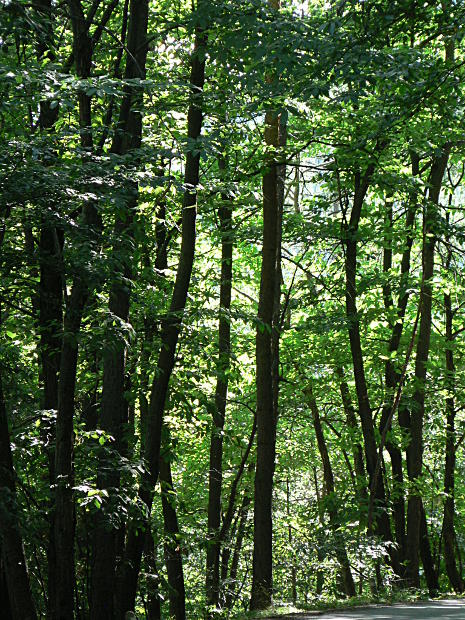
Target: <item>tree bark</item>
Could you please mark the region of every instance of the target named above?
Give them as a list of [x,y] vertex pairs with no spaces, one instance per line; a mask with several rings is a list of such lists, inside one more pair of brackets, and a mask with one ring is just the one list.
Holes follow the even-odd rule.
[[[460,593],[464,592],[464,584],[456,565],[455,550],[457,545],[454,522],[455,506],[455,485],[456,443],[455,420],[456,415],[454,394],[455,390],[455,371],[454,348],[453,317],[451,293],[444,293],[444,301],[446,342],[445,347],[446,375],[445,386],[447,391],[446,404],[445,466],[444,471],[444,493],[445,497],[442,532],[444,545],[444,557],[447,575],[450,583],[455,592]],[[445,266],[446,270],[450,270],[452,251],[449,247]]]
[[[378,456],[371,408],[366,381],[358,315],[356,278],[357,268],[357,237],[362,208],[369,184],[375,168],[374,164],[369,164],[363,176],[357,173],[355,177],[355,188],[353,204],[349,223],[345,227],[345,234],[346,256],[345,260],[346,282],[346,312],[355,383],[358,403],[358,409],[362,427],[367,470],[370,481],[370,487],[375,474],[377,460]],[[396,574],[400,574],[401,570],[396,550],[391,546],[392,534],[388,515],[386,511],[386,500],[383,476],[377,476],[374,492],[379,512],[376,521],[376,533],[389,545],[388,550],[392,567]]]
[[[63,236],[55,221],[56,216],[54,204],[46,204],[42,215],[39,246],[40,279],[39,288],[39,309],[38,324],[40,336],[40,372],[43,385],[42,408],[49,412],[53,412],[53,416],[45,426],[47,434],[43,439],[47,449],[50,497],[49,498],[49,537],[47,549],[48,589],[48,617],[53,617],[53,611],[51,607],[55,602],[56,560],[54,537],[54,500],[52,490],[55,484],[55,417],[58,406],[58,379],[63,321],[63,269],[62,258]],[[55,61],[52,4],[51,0],[39,0],[36,6],[43,23],[43,36],[38,43],[37,56],[40,62],[44,57],[51,61]],[[40,101],[39,125],[41,132],[51,133],[59,114],[59,107],[51,108],[49,100]],[[43,164],[47,165],[49,161],[45,160]]]
[[[254,549],[251,609],[263,609],[270,606],[272,594],[272,498],[275,457],[276,426],[277,420],[275,383],[273,369],[273,330],[277,327],[274,323],[275,316],[276,290],[280,283],[277,267],[279,230],[279,200],[278,167],[274,161],[268,161],[270,167],[263,177],[263,243],[261,277],[256,338],[256,379],[257,401],[257,458],[255,480],[254,509]],[[280,147],[280,115],[275,112],[267,112],[265,120],[265,139],[267,146]]]
[[[99,488],[109,492],[109,502],[104,504],[98,515],[95,532],[91,614],[92,620],[114,619],[114,586],[119,528],[112,524],[111,514],[107,514],[105,510],[111,510],[117,495],[120,483],[119,460],[124,451],[123,432],[127,415],[126,386],[126,349],[122,342],[109,344],[104,352],[102,406],[100,428],[114,438],[111,463],[108,462],[108,454],[104,453],[99,459],[99,468],[97,482]],[[129,319],[131,265],[131,249],[133,242],[133,212],[137,204],[138,194],[137,184],[130,184],[124,214],[118,213],[115,222],[113,256],[117,257],[115,270],[111,286],[108,311],[124,323]],[[127,81],[136,78],[144,79],[147,54],[148,0],[131,0],[128,31],[127,55],[124,77]],[[142,135],[142,117],[140,109],[143,103],[142,90],[126,87],[121,106],[119,121],[111,151],[119,156],[141,147]]]
[[[185,591],[180,531],[175,504],[175,495],[169,454],[165,453],[160,456],[160,471],[159,475],[161,488],[161,494],[165,536],[164,543],[164,551],[169,590],[169,608],[170,618],[177,620],[185,620],[186,615],[185,602]],[[164,432],[167,437],[169,445],[169,434],[165,427]]]
[[[144,476],[140,489],[140,496],[150,513],[153,497],[153,490],[158,478],[162,426],[169,383],[175,360],[176,347],[182,323],[193,264],[195,248],[197,189],[199,178],[200,153],[193,147],[186,153],[186,164],[184,182],[186,188],[183,199],[182,210],[182,233],[181,250],[172,297],[168,314],[163,323],[161,334],[161,346],[152,386],[147,424],[146,458],[148,475]],[[124,562],[119,578],[117,618],[124,618],[125,613],[134,609],[143,544],[143,536],[138,535],[138,527],[141,523],[131,523],[129,529]],[[205,51],[207,38],[205,32],[197,28],[194,49],[191,59],[191,98],[188,113],[188,137],[194,144],[200,136],[202,124],[202,94],[205,78]]]
[[[261,271],[256,338],[256,396],[257,448],[254,493],[254,526],[251,610],[265,609],[271,605],[273,588],[272,577],[273,568],[272,547],[272,502],[275,462],[278,391],[279,311],[281,268],[282,205],[284,196],[283,181],[283,166],[278,164],[275,151],[285,144],[285,124],[282,114],[276,110],[268,110],[265,115],[264,139],[267,150],[266,159],[267,170],[262,178],[263,204],[263,235]],[[270,8],[277,12],[280,8],[280,0],[269,0]],[[266,78],[270,84],[276,79],[272,72]]]
[[247,493],[245,493],[243,499],[241,507],[240,506],[239,520],[232,558],[228,581],[229,581],[229,586],[226,595],[225,605],[227,609],[231,609],[234,603],[238,570],[241,551],[245,534],[249,507],[251,500]]
[[313,392],[311,384],[304,390],[312,413],[312,419],[322,464],[325,487],[325,501],[331,528],[335,541],[336,556],[341,568],[343,582],[344,592],[347,596],[352,597],[356,595],[356,590],[344,541],[338,529],[340,525],[340,516],[337,506],[337,498],[335,492],[334,478],[328,450],[321,423],[319,411]]
[[432,278],[434,274],[434,262],[435,246],[437,235],[437,212],[442,181],[449,157],[450,147],[445,147],[440,157],[435,158],[431,167],[428,200],[425,208],[422,262],[423,266],[420,296],[420,320],[419,333],[416,350],[415,371],[415,388],[410,415],[410,440],[407,450],[407,463],[410,486],[407,515],[407,561],[406,576],[410,586],[420,588],[419,564],[422,503],[421,490],[418,486],[422,471],[423,457],[423,422],[425,407],[425,386],[430,344],[432,304]]
[[5,614],[10,613],[13,620],[35,620],[37,616],[31,590],[19,520],[15,480],[15,474],[11,450],[7,414],[3,391],[2,376],[3,369],[0,367],[0,547],[1,555],[0,564],[2,569],[0,577],[5,577],[8,600]]
[[[401,261],[400,288],[397,304],[397,315],[398,319],[393,326],[388,347],[389,358],[385,363],[385,380],[386,398],[383,408],[379,427],[381,435],[391,414],[395,392],[400,377],[389,354],[398,351],[403,330],[404,319],[409,296],[408,278],[410,271],[410,258],[413,241],[413,230],[417,205],[417,193],[413,189],[410,194],[406,217],[406,240]],[[406,533],[404,480],[401,449],[387,435],[386,448],[390,456],[393,479],[393,507],[396,541],[399,551],[399,559],[403,567],[406,555]],[[389,279],[389,271],[392,265],[392,236],[393,232],[392,219],[392,204],[388,224],[388,238],[385,243],[383,267],[385,277]],[[419,173],[419,161],[416,155],[412,153],[412,176],[416,177]],[[392,294],[385,295],[385,307],[388,312],[393,305]]]
[[[231,304],[233,247],[232,210],[232,202],[226,193],[222,193],[219,214],[222,254],[221,263],[218,338],[218,349],[217,378],[210,445],[209,474],[207,555],[206,560],[206,599],[207,605],[217,608],[219,604],[220,578],[220,541],[222,480],[223,434],[228,387],[230,360],[230,318],[229,313]],[[224,158],[219,161],[220,171],[225,169],[226,164]]]

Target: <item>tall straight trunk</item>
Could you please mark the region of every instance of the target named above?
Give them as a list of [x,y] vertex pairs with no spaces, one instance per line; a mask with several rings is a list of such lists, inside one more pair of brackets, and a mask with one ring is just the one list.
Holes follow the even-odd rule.
[[[75,581],[74,548],[75,512],[73,489],[74,479],[73,457],[75,393],[78,352],[77,337],[79,333],[85,305],[89,296],[90,288],[85,274],[76,274],[65,313],[63,331],[63,340],[61,352],[58,392],[58,405],[56,427],[55,473],[56,479],[55,505],[56,511],[54,537],[56,557],[56,572],[55,605],[51,605],[52,617],[59,620],[72,618],[74,613],[74,593]],[[73,32],[73,52],[76,71],[80,78],[87,78],[90,74],[92,59],[92,43],[89,34],[89,25],[86,21],[80,0],[68,0]],[[83,89],[78,94],[80,133],[81,146],[84,152],[91,152],[93,147],[91,127],[91,99]],[[101,221],[96,204],[87,201],[83,208],[83,224],[88,230],[89,246],[96,243],[101,229]]]
[[334,478],[328,450],[321,423],[320,413],[317,404],[311,385],[304,390],[312,413],[312,419],[323,469],[323,475],[325,486],[325,493],[326,507],[330,522],[330,526],[335,539],[336,551],[336,556],[341,568],[344,592],[347,596],[352,597],[356,595],[356,590],[345,545],[339,529],[341,523],[340,516],[337,506],[337,498],[335,494],[335,489]]
[[[170,307],[161,329],[161,346],[151,392],[147,424],[147,437],[145,455],[147,463],[147,474],[143,478],[140,489],[140,496],[150,513],[153,497],[153,490],[158,478],[162,426],[169,383],[175,361],[175,354],[185,308],[194,258],[195,249],[197,201],[197,188],[199,180],[200,154],[194,145],[187,153],[184,182],[186,188],[182,205],[182,233],[181,250]],[[134,609],[143,545],[143,536],[138,535],[137,527],[141,523],[132,523],[129,528],[124,561],[119,579],[116,618],[124,618],[125,613]],[[205,32],[197,28],[194,49],[191,59],[191,73],[190,77],[191,95],[188,113],[188,135],[191,144],[195,144],[200,136],[202,125],[202,95],[205,78],[205,51],[207,38]]]
[[[446,400],[446,425],[445,448],[444,489],[445,498],[442,529],[444,548],[444,557],[447,575],[452,588],[458,593],[464,592],[464,583],[456,565],[455,551],[457,544],[454,522],[455,506],[455,485],[456,443],[455,420],[456,413],[454,396],[455,388],[455,373],[453,321],[452,301],[450,293],[444,293],[444,300],[446,343],[445,342],[446,382],[447,395]],[[445,266],[446,270],[450,270],[452,251],[449,247]]]
[[[219,216],[222,254],[221,261],[218,336],[218,349],[217,378],[210,445],[209,472],[208,519],[208,532],[206,566],[206,603],[214,608],[218,607],[220,586],[219,580],[220,560],[220,541],[222,480],[223,436],[230,363],[230,320],[229,313],[231,304],[233,247],[232,212],[232,200],[224,193],[221,197],[222,201],[219,210]],[[225,161],[223,157],[219,162],[220,170],[225,168]]]
[[[261,271],[256,338],[256,398],[257,448],[254,493],[254,528],[252,589],[250,606],[252,610],[265,609],[271,605],[273,588],[272,575],[273,552],[272,539],[272,503],[276,442],[278,383],[279,313],[281,267],[280,263],[281,253],[283,186],[283,167],[277,163],[275,150],[283,146],[285,139],[285,126],[283,116],[276,110],[268,110],[265,115],[264,139],[268,152],[266,159],[267,170],[262,178],[263,204],[263,234]],[[280,0],[269,0],[270,9],[280,11]],[[269,83],[275,81],[272,68],[266,78]]]
[[[103,371],[102,409],[99,427],[114,438],[112,462],[108,463],[108,456],[104,453],[99,460],[98,487],[109,491],[110,497],[117,494],[120,484],[119,460],[124,450],[123,439],[123,427],[127,416],[126,385],[126,347],[121,342],[108,346],[104,352]],[[92,591],[91,618],[98,620],[114,618],[114,586],[119,528],[112,525],[111,515],[106,513],[107,505],[98,514],[94,537],[94,559],[92,577]],[[131,257],[133,212],[137,204],[138,188],[134,183],[128,190],[124,213],[117,212],[115,225],[113,254],[119,258],[111,286],[109,301],[109,312],[125,323],[129,320]],[[127,81],[136,78],[144,79],[147,53],[148,0],[130,0],[126,67],[124,77]],[[142,138],[142,118],[140,110],[143,102],[142,92],[127,87],[122,101],[119,120],[112,148],[113,153],[123,155],[140,147]]]
[[0,578],[5,578],[8,601],[6,601],[5,614],[10,613],[13,620],[35,620],[37,617],[31,591],[19,520],[15,480],[15,474],[11,450],[10,439],[6,407],[4,397],[2,380],[3,368],[0,367],[0,547],[1,557],[0,561],[1,573]]
[[[268,164],[269,168],[263,178],[263,240],[261,276],[256,339],[257,442],[257,458],[255,478],[253,575],[251,609],[263,609],[270,606],[272,597],[272,498],[274,473],[277,412],[276,407],[276,381],[273,358],[273,331],[278,327],[275,323],[276,290],[280,285],[280,270],[276,267],[279,254],[278,243],[280,236],[279,226],[280,198],[277,163],[269,159]],[[268,146],[279,147],[281,118],[277,112],[267,112],[265,119],[265,141]]]
[[[422,471],[423,457],[423,423],[425,408],[425,386],[430,344],[432,304],[432,278],[434,274],[434,259],[438,217],[438,207],[442,181],[449,157],[450,147],[445,147],[440,157],[435,158],[431,167],[430,178],[430,186],[427,203],[425,208],[422,262],[422,280],[420,294],[420,318],[419,333],[416,350],[415,371],[415,389],[410,417],[410,439],[407,451],[407,465],[410,484],[410,492],[408,500],[407,523],[407,561],[406,576],[409,584],[413,587],[420,587],[419,565],[420,549],[420,535],[422,519],[422,505],[421,490],[418,486]],[[435,584],[428,584],[431,590]]]
[[[408,280],[410,269],[410,258],[413,241],[413,228],[415,220],[417,196],[413,189],[410,193],[405,223],[406,233],[406,239],[401,261],[400,287],[397,305],[397,315],[398,319],[392,327],[391,337],[388,346],[388,354],[394,353],[398,351],[403,330],[404,319],[409,296]],[[388,435],[386,441],[386,448],[390,456],[393,480],[393,509],[396,541],[399,551],[399,560],[403,565],[406,555],[406,532],[404,478],[401,451]],[[380,431],[383,435],[384,428],[390,417],[395,396],[394,392],[399,382],[399,374],[389,354],[385,364],[385,381],[386,397],[379,426]],[[388,213],[387,237],[385,244],[383,266],[385,277],[389,280],[389,271],[392,266],[392,236],[393,232],[392,209],[392,204]],[[419,173],[419,161],[416,155],[412,153],[412,176],[416,177]],[[386,310],[390,310],[393,305],[392,294],[385,289],[384,297]]]
[[49,537],[47,550],[48,588],[48,617],[53,617],[53,606],[55,599],[56,567],[56,556],[54,538],[54,519],[55,511],[53,493],[55,482],[55,416],[58,409],[58,390],[63,314],[62,310],[63,300],[62,238],[60,230],[45,216],[42,220],[39,245],[40,259],[39,316],[41,376],[43,384],[42,408],[51,413],[45,425],[47,436],[43,438],[47,447],[49,487],[50,491],[49,504]]
[[[63,279],[62,250],[63,242],[62,233],[54,220],[56,214],[54,205],[47,204],[41,218],[39,249],[40,275],[39,292],[39,309],[38,324],[40,336],[40,372],[43,385],[42,408],[55,414],[58,407],[58,375],[59,369],[62,331]],[[52,4],[51,0],[38,0],[37,9],[43,21],[43,36],[38,43],[37,56],[40,61],[46,56],[51,62],[55,60],[54,48]],[[47,598],[49,618],[53,616],[52,606],[55,600],[56,564],[54,537],[54,498],[50,492],[49,503],[49,538],[47,545],[48,594]],[[47,446],[49,489],[53,490],[55,483],[55,454],[54,450],[55,440],[55,421],[51,418],[46,426],[48,437],[44,437],[44,442]],[[40,102],[39,126],[41,131],[50,133],[53,129],[59,113],[59,107],[52,108],[50,102],[45,100]],[[45,166],[50,162],[44,161]]]
[[[168,597],[170,618],[177,620],[185,620],[186,616],[185,601],[185,590],[180,531],[175,504],[175,494],[169,454],[162,454],[160,458],[160,470],[159,474],[161,489],[161,495],[165,537],[164,542],[164,551],[169,590]],[[169,444],[169,436],[166,428],[165,430],[168,439],[167,444]]]
[[[368,392],[365,374],[363,353],[361,345],[360,326],[358,315],[356,278],[357,270],[357,238],[359,222],[364,201],[374,169],[374,164],[369,164],[363,176],[356,174],[354,199],[349,223],[345,227],[345,236],[346,254],[345,261],[346,283],[346,313],[359,413],[363,433],[366,464],[371,486],[375,475],[378,454],[371,407]],[[377,476],[374,488],[374,494],[379,512],[376,521],[376,533],[387,543],[392,543],[392,534],[388,515],[386,511],[386,500],[383,476]],[[389,544],[389,554],[392,567],[396,574],[400,574],[401,570],[396,550]]]

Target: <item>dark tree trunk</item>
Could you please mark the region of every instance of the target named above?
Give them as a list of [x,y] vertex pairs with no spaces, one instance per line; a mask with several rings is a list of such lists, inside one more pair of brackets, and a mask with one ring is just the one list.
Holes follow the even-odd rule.
[[[285,145],[286,133],[284,118],[277,110],[268,110],[265,115],[264,139],[268,151],[265,162],[268,168],[262,178],[263,200],[263,235],[261,271],[256,338],[256,394],[257,450],[254,495],[254,528],[252,588],[250,605],[252,610],[264,609],[271,605],[273,588],[272,577],[272,501],[276,443],[276,430],[278,411],[279,350],[282,214],[284,193],[284,167],[276,162],[276,150]],[[280,8],[280,0],[269,0],[270,7],[277,12]],[[275,78],[271,72],[266,78],[270,84]]]
[[44,217],[40,234],[40,273],[39,296],[39,318],[41,373],[43,387],[42,408],[50,413],[44,426],[47,436],[43,437],[44,442],[47,447],[49,486],[51,493],[49,499],[49,538],[47,550],[48,586],[48,616],[52,618],[54,614],[52,606],[55,600],[56,566],[56,556],[54,538],[54,517],[55,513],[54,500],[52,493],[55,483],[55,418],[58,407],[58,376],[60,364],[61,341],[62,335],[63,274],[61,254],[62,246],[61,231]]
[[56,599],[53,611],[58,620],[67,620],[74,617],[74,585],[75,581],[74,568],[74,503],[72,487],[74,483],[73,464],[73,449],[74,433],[73,428],[77,363],[78,352],[77,337],[79,332],[84,308],[88,295],[87,285],[80,278],[74,282],[65,317],[63,342],[60,367],[57,420],[56,425],[56,441],[55,464],[56,483],[55,543],[57,568],[56,579]]
[[[40,276],[39,293],[39,309],[38,324],[40,336],[40,346],[41,378],[43,385],[42,408],[53,413],[53,419],[49,418],[45,427],[48,436],[42,438],[47,447],[49,484],[50,491],[55,487],[55,451],[55,422],[54,417],[58,408],[58,377],[62,334],[63,274],[62,256],[63,236],[55,221],[56,213],[53,205],[46,205],[42,218],[39,246]],[[40,61],[45,55],[51,62],[55,59],[53,38],[52,0],[38,0],[37,9],[42,19],[43,35],[38,44],[37,56]],[[48,589],[48,616],[53,617],[53,606],[55,599],[56,564],[54,537],[54,498],[50,493],[49,502],[49,537],[47,549]],[[53,129],[59,113],[59,107],[51,108],[49,101],[40,101],[39,126],[42,132],[49,132]],[[50,162],[44,161],[45,166]]]
[[[269,169],[263,177],[263,238],[262,261],[256,344],[257,435],[257,458],[255,480],[254,509],[254,543],[251,609],[263,609],[271,605],[272,589],[272,498],[275,457],[276,425],[277,421],[276,396],[273,366],[273,330],[278,326],[274,325],[276,297],[276,289],[280,284],[277,267],[278,249],[280,200],[278,178],[278,166],[274,161],[268,161]],[[265,140],[267,145],[276,147],[280,146],[280,115],[275,112],[267,112],[265,120]]]
[[[169,383],[175,360],[176,347],[182,323],[193,264],[195,247],[197,192],[199,177],[200,154],[195,148],[187,152],[184,182],[187,189],[184,194],[182,208],[182,233],[181,250],[173,293],[168,314],[163,323],[161,334],[161,346],[151,392],[147,424],[146,456],[148,474],[141,482],[140,495],[149,512],[153,499],[153,490],[158,478],[162,425]],[[137,527],[141,523],[132,523],[129,529],[124,562],[119,578],[117,614],[116,618],[124,618],[125,612],[134,609],[143,545],[143,536],[138,535]],[[206,36],[203,31],[197,30],[194,49],[191,59],[191,98],[188,114],[188,137],[194,144],[200,136],[202,124],[202,94],[205,76],[205,58]]]
[[239,520],[232,558],[228,581],[229,581],[229,585],[226,596],[225,605],[227,609],[231,609],[235,600],[235,593],[237,590],[237,579],[240,556],[244,539],[247,521],[249,507],[251,500],[247,493],[244,496],[241,507],[240,506]]
[[[355,191],[353,205],[349,223],[345,227],[345,234],[346,256],[345,260],[346,280],[346,312],[355,383],[358,402],[358,408],[363,432],[366,464],[371,486],[374,480],[378,456],[371,408],[366,381],[357,306],[357,289],[356,284],[357,262],[357,240],[358,228],[363,204],[374,169],[374,164],[370,164],[362,178],[358,173],[355,179]],[[374,486],[374,497],[378,510],[376,521],[376,531],[383,541],[388,543],[392,543],[392,534],[388,515],[386,511],[386,499],[383,477],[377,475]],[[396,550],[389,544],[390,562],[395,573],[400,574],[401,570]]]
[[[126,382],[126,349],[122,342],[108,344],[104,354],[102,404],[100,428],[114,438],[113,457],[110,464],[106,453],[99,458],[98,487],[109,491],[109,506],[104,505],[98,516],[95,532],[91,617],[96,620],[114,619],[114,586],[119,528],[112,525],[111,514],[107,514],[105,510],[111,510],[112,496],[115,501],[120,486],[119,455],[124,452],[123,437],[124,424],[127,419]],[[115,222],[113,255],[117,266],[114,273],[109,300],[109,312],[125,323],[129,320],[131,265],[131,249],[133,238],[133,212],[137,204],[138,191],[137,184],[127,188],[128,194],[124,214],[118,213]],[[128,31],[127,56],[124,78],[128,80],[136,78],[144,79],[147,51],[148,0],[131,0]],[[112,153],[122,155],[140,147],[142,138],[142,116],[140,111],[143,101],[142,93],[127,86],[122,102],[118,126],[112,147]]]
[[305,391],[312,414],[313,424],[317,441],[318,449],[321,457],[325,487],[325,501],[331,527],[335,541],[336,556],[341,568],[342,577],[344,592],[347,596],[352,597],[356,595],[356,590],[344,541],[338,528],[341,524],[339,512],[337,506],[337,499],[335,492],[334,478],[328,450],[321,423],[321,420],[317,404],[311,386],[308,386]]
[[[444,547],[444,557],[447,575],[450,583],[455,592],[460,593],[464,591],[464,584],[456,565],[455,550],[457,545],[454,522],[455,506],[455,466],[456,462],[455,401],[454,395],[455,389],[455,367],[454,354],[453,315],[451,297],[450,293],[444,293],[444,299],[446,342],[445,354],[446,362],[446,388],[448,396],[446,398],[446,425],[445,448],[444,489],[445,496],[442,531]],[[446,263],[446,270],[450,270],[452,252],[449,248]]]
[[[75,514],[73,487],[74,481],[73,461],[75,393],[78,351],[77,337],[79,333],[83,314],[90,290],[86,274],[77,274],[74,280],[64,319],[58,390],[58,405],[56,427],[55,473],[56,479],[55,512],[55,526],[54,537],[56,557],[56,572],[55,605],[51,605],[52,617],[61,620],[73,618],[74,610],[74,587],[75,583],[74,546]],[[77,75],[81,78],[89,78],[92,62],[92,43],[89,33],[89,24],[86,20],[80,0],[68,0],[68,4],[73,31],[73,54]],[[81,147],[86,152],[91,152],[93,144],[91,126],[91,99],[83,89],[78,94]],[[88,229],[89,247],[96,243],[101,229],[101,221],[96,205],[88,201],[83,208],[83,225]]]
[[[413,229],[415,220],[417,196],[413,189],[410,195],[406,219],[406,239],[401,261],[400,287],[397,306],[397,315],[398,319],[392,327],[392,332],[388,347],[388,354],[398,351],[403,330],[403,323],[409,296],[408,280],[410,269],[410,257],[413,240]],[[386,441],[386,448],[390,456],[393,480],[392,495],[394,520],[396,539],[399,551],[399,559],[402,565],[406,556],[406,530],[404,480],[401,451],[388,434]],[[399,379],[399,374],[390,356],[385,362],[385,379],[386,397],[382,412],[379,428],[382,435],[384,428],[390,417],[395,396],[395,392]],[[383,270],[387,279],[390,277],[389,272],[392,266],[392,204],[388,214],[387,237],[384,252]],[[384,298],[386,310],[390,309],[393,305],[392,295],[385,290]],[[415,178],[418,174],[418,158],[412,153],[412,174]]]
[[420,519],[420,556],[423,566],[426,584],[430,595],[432,597],[436,596],[439,590],[438,572],[435,567],[434,559],[431,551],[425,510],[422,502],[421,506]]
[[2,550],[0,547],[0,608],[2,611],[3,616],[3,620],[13,620],[13,613],[11,607],[6,576]]
[[37,618],[31,591],[19,520],[15,480],[15,475],[11,450],[8,423],[1,375],[4,369],[0,368],[0,549],[2,556],[0,560],[1,571],[0,578],[5,578],[7,592],[3,592],[4,597],[8,597],[4,611],[15,620],[33,620]]
[[152,533],[150,529],[147,529],[145,538],[144,559],[146,571],[150,576],[146,577],[147,581],[148,598],[147,605],[147,620],[161,620],[161,602],[159,590],[160,579],[159,578],[155,552],[155,548]]
[[[186,615],[185,604],[185,591],[180,531],[175,506],[175,494],[171,470],[170,457],[168,453],[160,456],[160,469],[159,476],[161,488],[161,495],[165,537],[164,542],[164,551],[169,590],[169,608],[170,618],[177,620],[185,620]],[[163,431],[168,436],[167,429]]]
[[[220,585],[219,581],[220,543],[219,537],[221,522],[223,436],[230,362],[230,318],[229,314],[231,303],[233,247],[232,212],[232,200],[224,193],[219,210],[220,231],[222,246],[220,286],[218,339],[217,379],[210,447],[209,476],[208,517],[208,531],[206,569],[206,598],[207,604],[218,608]],[[221,171],[225,169],[225,162],[222,158],[219,163]]]
[[[407,523],[407,561],[406,576],[410,586],[420,588],[419,563],[422,504],[421,491],[418,487],[419,479],[422,473],[423,453],[423,422],[425,406],[425,385],[430,344],[432,303],[432,279],[434,272],[434,258],[438,218],[437,213],[442,182],[448,159],[450,148],[445,148],[441,156],[435,159],[431,167],[428,201],[425,209],[423,249],[422,262],[423,266],[422,281],[420,293],[420,318],[419,333],[416,350],[415,373],[415,389],[410,416],[410,440],[407,450],[407,463],[409,479],[411,488],[408,500]],[[421,538],[427,537],[427,531]]]

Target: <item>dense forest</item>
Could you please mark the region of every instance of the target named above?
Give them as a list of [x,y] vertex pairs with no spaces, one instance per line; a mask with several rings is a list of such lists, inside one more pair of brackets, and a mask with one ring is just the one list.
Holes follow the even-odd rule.
[[406,592],[433,595],[465,589],[465,1],[458,0],[0,0],[0,616],[6,620],[237,618],[284,602],[301,608],[318,601]]

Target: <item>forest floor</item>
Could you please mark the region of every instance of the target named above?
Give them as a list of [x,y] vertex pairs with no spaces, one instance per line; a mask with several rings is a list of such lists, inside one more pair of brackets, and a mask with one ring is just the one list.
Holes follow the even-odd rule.
[[271,616],[262,620],[310,620],[317,617],[321,620],[339,620],[343,619],[358,620],[465,620],[465,600],[454,599],[439,601],[424,601],[416,603],[403,603],[390,606],[384,605],[375,605],[347,610],[327,611],[315,611],[300,613],[295,613],[283,616]]

